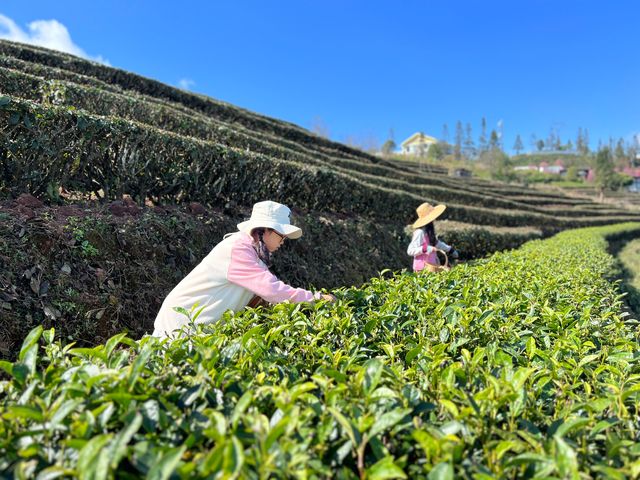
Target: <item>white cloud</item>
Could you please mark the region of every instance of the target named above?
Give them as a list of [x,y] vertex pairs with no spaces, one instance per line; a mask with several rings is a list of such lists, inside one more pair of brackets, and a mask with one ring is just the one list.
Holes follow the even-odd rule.
[[48,48],[68,53],[105,64],[109,65],[109,62],[101,56],[90,56],[81,48],[73,42],[66,26],[54,19],[50,20],[36,20],[28,24],[28,31],[23,30],[10,18],[0,14],[0,38],[34,45]]
[[179,88],[186,90],[191,90],[194,85],[195,87],[195,81],[192,80],[187,78],[183,78],[178,81],[178,84]]

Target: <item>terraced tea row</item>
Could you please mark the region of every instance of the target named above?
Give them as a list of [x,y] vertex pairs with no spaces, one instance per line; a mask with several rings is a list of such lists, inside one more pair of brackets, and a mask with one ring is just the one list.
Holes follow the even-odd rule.
[[[388,178],[389,174],[398,178],[398,171],[406,179],[410,179],[415,182],[415,174],[408,171],[404,172],[400,169],[382,165],[382,164],[373,169],[365,167],[366,161],[363,163],[363,159],[369,160],[373,157],[368,157],[364,155],[358,154],[358,160],[353,162],[344,158],[334,158],[331,160],[342,164],[343,168],[352,169],[358,169],[362,170],[363,168],[376,175],[381,175],[385,174]],[[104,88],[105,82],[97,81],[91,78],[71,73],[73,70],[67,71],[64,75],[68,76],[71,75],[76,75],[75,80],[81,78],[86,82],[100,84],[101,91],[114,90],[118,90],[118,87],[109,87],[109,89]],[[22,66],[23,69],[29,63],[5,56],[3,58],[5,63],[9,63],[16,67]],[[261,139],[253,139],[251,147],[256,150],[261,151],[264,153],[270,154],[272,152],[264,152],[265,146]],[[243,145],[243,141],[246,142],[246,136],[243,140],[237,136],[234,137],[235,129],[232,128],[232,138],[227,140],[237,145]],[[42,67],[41,65],[31,64],[29,65],[33,65],[32,70],[38,70],[42,75],[51,74],[52,70],[46,71],[46,67]],[[500,198],[495,200],[485,200],[484,204],[487,206],[500,206],[502,201]],[[183,114],[187,120],[188,123],[194,124],[194,120],[186,113],[191,112],[193,117],[194,111],[188,109]],[[482,184],[483,191],[478,191],[477,194],[487,197],[487,184]],[[457,182],[454,180],[444,179],[439,181],[445,185],[445,189],[450,184]],[[128,108],[131,109],[133,100],[134,102],[136,99],[128,98]],[[468,184],[459,183],[455,186],[468,188]],[[314,145],[315,152],[318,153],[319,148],[318,145]],[[514,205],[503,204],[502,206],[509,208]],[[183,118],[179,123],[184,126],[185,122]],[[291,141],[286,148],[292,148]],[[350,151],[349,155],[354,156],[354,151]],[[171,118],[171,115],[164,115],[165,118]],[[175,109],[177,105],[173,104],[171,108]],[[436,196],[438,192],[434,191],[432,195]],[[564,200],[568,202],[575,202],[575,200]],[[56,68],[57,72],[62,72],[62,71]],[[279,141],[274,138],[269,140]],[[60,65],[66,65],[63,61]],[[282,150],[278,153],[282,156]],[[207,120],[209,124],[213,121]],[[199,122],[195,122],[196,125],[199,125]],[[267,144],[267,149],[271,148]],[[145,102],[149,101],[147,97]],[[22,55],[26,57],[30,55]],[[105,102],[97,102],[101,104]],[[193,134],[192,130],[189,134]],[[287,153],[285,150],[285,158]],[[257,134],[253,133],[254,137]],[[137,99],[138,102],[141,99]]]
[[311,135],[305,130],[293,124],[282,121],[277,121],[231,105],[206,97],[190,93],[132,73],[98,64],[58,52],[31,46],[0,41],[0,53],[26,61],[70,71],[94,78],[111,85],[119,86],[124,90],[131,91],[181,104],[193,110],[233,123],[238,123],[251,130],[264,131],[281,138],[285,138],[304,144],[308,144],[314,148],[323,147],[342,152],[346,155],[352,155],[359,158],[366,158],[366,154],[354,150],[344,145]]
[[[126,192],[140,199],[183,201],[204,200],[213,203],[232,198],[242,204],[250,204],[257,199],[268,197],[295,204],[304,209],[347,213],[358,212],[373,219],[395,222],[404,211],[408,222],[413,208],[425,198],[409,193],[375,186],[339,172],[305,166],[294,163],[170,133],[120,119],[111,120],[60,107],[45,107],[24,101],[5,97],[1,110],[4,126],[2,130],[6,152],[3,156],[5,186],[8,190],[42,192],[61,186],[74,190],[100,193],[108,198],[118,198]],[[601,219],[593,217],[575,218],[554,217],[538,213],[482,208],[450,204],[450,219],[471,223],[502,226],[544,226],[553,228],[594,224],[634,219],[632,215]],[[255,174],[262,171],[269,171],[269,176]]]
[[[212,244],[234,229],[251,212],[243,209],[223,212],[209,211],[205,216],[194,216],[185,208],[172,207],[166,211],[146,211],[133,216],[113,216],[108,208],[91,203],[35,208],[31,218],[24,216],[22,208],[0,203],[0,280],[2,309],[0,313],[0,358],[14,357],[24,337],[34,325],[56,326],[60,334],[72,338],[84,346],[106,341],[110,336],[125,330],[136,339],[153,329],[152,323],[164,297],[211,250]],[[299,212],[292,220],[305,232],[302,238],[281,248],[274,260],[274,272],[286,283],[314,288],[334,288],[346,285],[361,285],[383,270],[401,270],[411,267],[411,259],[405,251],[410,238],[402,227],[363,218]],[[444,220],[439,226],[440,235],[460,251],[462,261],[483,257],[495,251],[515,248],[528,240],[541,237],[542,231],[530,228],[484,228]]]
[[640,394],[637,321],[624,318],[618,289],[604,277],[616,275],[616,260],[607,253],[605,237],[640,236],[640,224],[568,232],[440,275],[401,275],[337,292],[338,303],[307,306],[283,304],[269,310],[248,310],[170,342],[148,337],[136,342],[121,334],[92,349],[61,345],[54,330],[34,329],[24,342],[18,360],[0,363],[5,375],[0,387],[6,396],[0,413],[0,469],[18,478],[41,476],[105,476],[194,478],[221,475],[232,477],[434,478],[523,478],[634,477],[640,467],[640,452],[636,424]]

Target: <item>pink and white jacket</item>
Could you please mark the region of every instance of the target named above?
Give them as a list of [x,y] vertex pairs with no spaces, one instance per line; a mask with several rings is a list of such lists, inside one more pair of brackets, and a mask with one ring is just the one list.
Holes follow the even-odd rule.
[[237,232],[228,236],[213,249],[166,297],[154,322],[154,336],[167,337],[188,323],[188,317],[175,311],[173,307],[182,307],[188,310],[197,303],[196,310],[205,307],[195,322],[206,324],[218,321],[224,312],[228,310],[237,311],[245,307],[255,294],[272,303],[288,301],[295,303],[312,301],[320,297],[320,293],[315,294],[304,289],[292,287],[277,279],[259,258],[253,246],[253,240],[247,233]]
[[436,249],[442,250],[448,253],[451,249],[451,247],[439,239],[435,247],[429,244],[429,238],[422,229],[416,229],[413,234],[411,243],[409,245],[407,251],[408,255],[413,256],[413,270],[416,272],[423,270],[427,263],[433,265],[439,265],[440,263],[436,253]]

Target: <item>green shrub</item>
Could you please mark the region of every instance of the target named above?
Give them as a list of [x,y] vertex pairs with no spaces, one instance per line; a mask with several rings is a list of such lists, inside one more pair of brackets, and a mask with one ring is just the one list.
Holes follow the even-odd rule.
[[[180,202],[199,201],[211,204],[233,200],[242,205],[249,205],[262,198],[270,198],[297,206],[302,209],[361,215],[384,222],[408,223],[416,205],[424,201],[424,196],[372,185],[343,173],[273,158],[214,143],[173,134],[121,119],[106,119],[63,107],[44,107],[25,101],[2,96],[0,100],[0,181],[7,191],[17,194],[26,191],[38,194],[55,191],[61,186],[73,191],[92,192],[102,198],[119,199],[127,192],[142,203],[149,197],[155,202]],[[502,226],[544,226],[552,228],[603,224],[636,219],[632,214],[598,218],[587,216],[580,218],[550,216],[542,213],[484,208],[450,203],[448,213],[452,219],[469,223]]]
[[[93,204],[77,210],[83,217],[60,218],[57,208],[44,208],[31,220],[26,221],[16,212],[0,216],[0,283],[9,297],[0,296],[0,358],[14,358],[24,337],[35,325],[56,326],[58,334],[83,346],[92,346],[104,342],[112,335],[126,330],[133,339],[153,330],[153,320],[165,295],[198,263],[225,234],[234,231],[237,223],[250,215],[249,210],[224,215],[212,212],[200,219],[173,208],[170,214],[146,212],[135,217],[115,217]],[[382,270],[411,268],[412,258],[405,253],[409,239],[401,228],[357,217],[348,219],[330,215],[299,212],[293,219],[305,232],[300,240],[286,244],[274,259],[274,272],[287,283],[308,288],[334,288],[346,285],[361,285]],[[515,247],[542,233],[533,229],[493,229],[489,231],[467,225],[441,221],[439,231],[460,250],[463,260],[486,256],[494,251]]]
[[282,304],[271,310],[248,310],[179,340],[162,342],[148,337],[136,343],[120,334],[92,350],[65,346],[54,340],[54,331],[37,328],[25,339],[17,362],[0,362],[6,378],[0,382],[3,398],[0,415],[0,469],[17,478],[64,475],[88,478],[193,477],[414,478],[439,475],[448,478],[560,478],[636,476],[640,463],[637,424],[640,386],[637,321],[623,319],[619,290],[604,277],[613,273],[614,259],[606,253],[605,235],[639,235],[639,224],[567,232],[441,275],[403,275],[376,279],[363,288],[340,290],[337,304],[296,305]]

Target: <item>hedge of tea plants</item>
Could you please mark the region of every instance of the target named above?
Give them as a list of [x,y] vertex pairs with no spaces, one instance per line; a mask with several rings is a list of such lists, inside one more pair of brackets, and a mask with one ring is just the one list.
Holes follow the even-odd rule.
[[623,316],[621,294],[613,278],[616,262],[607,252],[607,237],[628,238],[640,235],[640,223],[563,232],[549,240],[529,242],[522,248],[436,275],[386,274],[363,287],[338,290],[336,304],[295,305],[281,304],[269,310],[246,310],[170,342],[148,337],[136,342],[121,334],[92,349],[60,344],[53,329],[35,328],[25,339],[18,360],[0,362],[5,377],[0,382],[0,469],[11,478],[339,478],[351,479],[436,478],[636,478],[640,473],[638,320]]
[[283,121],[272,119],[218,100],[182,90],[133,73],[100,64],[67,54],[52,50],[29,45],[20,44],[2,40],[0,44],[0,54],[32,63],[77,73],[123,89],[181,104],[188,108],[232,122],[236,122],[250,129],[260,130],[304,144],[309,144],[315,147],[322,146],[327,149],[341,152],[345,155],[362,158],[369,155],[342,144],[314,135],[296,125]]
[[[278,158],[303,155],[306,162],[328,161],[337,167],[384,177],[377,181],[390,178],[482,195],[483,201],[474,200],[474,205],[499,206],[489,204],[505,200],[500,195],[512,196],[530,195],[531,205],[556,197],[563,203],[588,202],[551,194],[473,179],[455,179],[416,170],[404,164],[395,165],[365,153],[309,134],[295,125],[261,116],[225,103],[187,92],[132,74],[46,49],[2,41],[0,45],[0,63],[3,75],[0,85],[10,94],[31,98],[35,95],[44,101],[69,102],[77,107],[103,115],[116,115],[145,122],[180,133],[186,133],[185,129],[207,136],[212,135],[219,141],[225,137],[227,143],[240,148],[248,148],[269,155],[266,151],[275,149]],[[424,195],[437,198],[440,193],[433,191]],[[217,125],[212,131],[208,126],[212,124]],[[503,205],[509,208],[523,208],[516,206]]]
[[[540,206],[487,193],[470,190],[447,184],[447,180],[429,179],[429,183],[417,182],[415,176],[392,167],[328,155],[285,140],[245,130],[240,126],[227,124],[210,117],[157,102],[149,97],[133,96],[94,86],[89,87],[64,80],[50,80],[0,66],[0,93],[25,98],[43,104],[65,105],[103,116],[114,116],[143,123],[163,130],[235,147],[304,165],[315,165],[332,169],[376,186],[412,193],[423,197],[436,199],[440,202],[472,205],[484,207],[531,211],[545,213],[547,205]],[[625,215],[629,213],[609,206],[605,211],[592,204],[582,205],[580,215],[605,216]],[[558,216],[569,216],[577,212],[573,204],[554,204],[554,213]]]
[[[236,123],[232,123],[188,109],[180,105],[131,92],[123,92],[108,85],[94,84],[91,78],[78,75],[74,80],[81,82],[91,81],[87,84],[80,84],[66,80],[68,72],[61,76],[60,70],[40,66],[35,71],[40,75],[34,75],[21,71],[0,67],[0,92],[44,104],[67,105],[87,112],[105,116],[115,116],[144,123],[165,130],[180,134],[227,144],[283,159],[300,161],[306,163],[340,165],[344,168],[352,168],[379,175],[384,174],[392,175],[399,173],[394,168],[374,163],[368,158],[356,160],[343,155],[339,152],[326,153],[318,146],[314,148],[256,130],[250,130]],[[0,57],[0,64],[7,59]]]
[[[120,199],[126,192],[141,202],[150,197],[156,202],[177,202],[200,201],[212,204],[232,199],[243,206],[268,197],[304,209],[359,215],[380,221],[406,223],[412,218],[415,207],[426,198],[413,193],[376,186],[332,169],[305,165],[244,151],[233,147],[174,134],[119,118],[112,119],[88,114],[66,107],[44,106],[13,97],[0,97],[0,183],[6,191],[17,194],[26,191],[41,195],[57,191],[60,186],[72,191],[93,192],[107,199]],[[470,223],[501,226],[540,226],[558,228],[604,224],[637,219],[638,215],[625,212],[613,217],[565,217],[518,210],[491,209],[449,203],[448,215],[455,220]]]
[[[391,163],[367,154],[309,134],[297,126],[263,116],[208,98],[179,90],[133,74],[44,49],[1,41],[0,46],[0,91],[13,96],[36,100],[44,113],[33,113],[34,118],[48,121],[35,123],[38,137],[14,135],[26,133],[14,127],[4,140],[8,157],[21,157],[28,164],[16,169],[28,173],[26,177],[5,179],[5,186],[13,191],[28,189],[33,193],[55,192],[58,187],[93,189],[113,199],[123,192],[140,197],[148,193],[155,200],[183,201],[196,195],[208,203],[236,195],[219,176],[213,179],[202,174],[202,162],[197,158],[204,145],[191,142],[191,135],[203,139],[213,159],[220,154],[219,148],[232,150],[239,158],[240,167],[264,172],[266,163],[284,161],[290,166],[311,166],[337,174],[316,183],[319,191],[343,197],[338,206],[327,203],[323,210],[346,213],[356,212],[362,205],[370,205],[378,220],[387,206],[398,205],[399,196],[411,196],[400,205],[427,200],[450,203],[449,213],[457,221],[504,226],[532,225],[550,228],[564,228],[638,219],[626,210],[599,211],[591,202],[472,179],[456,179]],[[148,174],[164,180],[153,167],[154,162],[172,163],[177,159],[195,164],[189,167],[202,182],[216,185],[214,192],[197,190],[187,194],[175,184],[162,186],[159,193],[148,192],[148,178],[138,173],[151,164]],[[89,159],[94,148],[86,144],[81,147],[90,154],[76,155],[78,136],[93,143],[102,141],[97,154],[102,165],[90,165],[86,170],[99,170],[92,178],[69,182],[68,172],[76,172]],[[253,177],[248,188],[284,199],[283,182],[310,181],[306,175],[279,173],[268,178],[281,177],[279,183],[257,186]],[[91,132],[66,132],[65,119],[58,117],[55,126],[51,124],[52,105],[69,105],[80,118],[77,130],[95,130]],[[60,149],[61,142],[67,147],[63,154],[74,162],[59,169],[60,174],[54,178],[47,172],[46,185],[38,184],[42,169]],[[89,113],[116,116],[102,121],[97,131],[86,124],[94,123]],[[299,204],[304,208],[319,208],[323,200],[306,198]],[[47,141],[52,131],[73,134],[73,138],[64,135],[55,142]],[[362,198],[345,202],[343,188]],[[138,121],[150,127],[147,132],[136,132]],[[29,154],[42,159],[35,167],[29,164]],[[177,148],[168,148],[177,138],[187,142]],[[257,153],[263,163],[257,167],[250,152]],[[159,146],[155,138],[154,133],[167,134]],[[16,164],[2,168],[10,175],[15,173]],[[17,118],[14,110],[7,119],[10,127]],[[370,201],[372,196],[383,204],[382,210]],[[585,206],[578,216],[572,205]],[[115,172],[110,164],[114,158],[119,167]],[[189,184],[191,179],[179,178],[181,184]],[[113,138],[126,137],[114,144]],[[494,210],[475,210],[478,206]],[[551,203],[553,210],[545,210]],[[242,202],[252,201],[243,197]]]
[[[236,225],[250,215],[250,210],[212,211],[196,216],[176,207],[158,212],[140,212],[134,216],[113,216],[109,209],[91,203],[59,207],[43,206],[34,210],[32,218],[25,218],[18,208],[0,204],[0,358],[15,358],[23,338],[35,325],[56,326],[58,335],[75,341],[81,346],[94,346],[123,331],[135,339],[153,330],[153,321],[166,294],[206,256],[223,235],[236,230]],[[298,212],[292,219],[304,232],[303,237],[295,242],[287,242],[274,258],[273,272],[287,284],[309,288],[334,288],[347,285],[361,285],[381,270],[411,268],[412,258],[405,253],[411,234],[390,224],[381,224],[358,217],[347,219],[329,215]],[[439,236],[459,249],[462,261],[486,256],[496,251],[516,247],[531,239],[541,237],[541,231],[528,228],[483,228],[443,220],[438,227]]]
[[[287,140],[247,130],[239,125],[232,125],[213,118],[144,96],[127,94],[111,87],[79,84],[65,80],[50,80],[60,76],[58,71],[41,72],[38,76],[0,66],[0,93],[28,99],[43,104],[67,105],[91,113],[137,121],[164,130],[226,145],[301,164],[328,167],[374,185],[412,193],[443,202],[516,210],[527,210],[545,213],[546,205],[536,206],[541,202],[549,203],[550,199],[528,203],[487,192],[486,184],[483,191],[459,187],[454,180],[430,178],[428,182],[416,182],[416,176],[395,167],[328,155]],[[580,212],[582,215],[605,216],[623,215],[629,213],[609,206],[606,213],[593,204],[585,204]],[[556,216],[568,216],[575,213],[574,205],[565,200],[553,206]],[[76,74],[79,82],[89,79]]]

